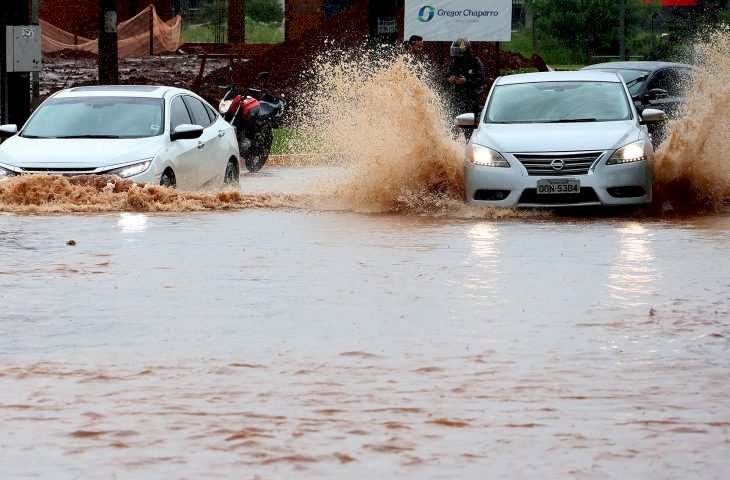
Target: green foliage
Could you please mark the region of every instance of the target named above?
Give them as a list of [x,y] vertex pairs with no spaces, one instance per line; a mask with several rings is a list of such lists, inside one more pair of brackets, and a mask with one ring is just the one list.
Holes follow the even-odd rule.
[[246,17],[259,22],[267,23],[282,22],[284,17],[284,13],[280,5],[277,0],[246,0]]
[[508,51],[519,52],[528,59],[535,53],[542,57],[549,66],[586,63],[584,57],[581,52],[571,48],[556,38],[548,35],[536,35],[536,44],[533,46],[533,32],[531,27],[527,27],[518,31],[512,33],[512,41],[501,44],[503,49]]
[[536,68],[532,67],[523,67],[525,68],[513,69],[500,69],[500,75],[509,75],[525,73],[531,73],[540,71]]
[[[246,21],[245,42],[254,44],[259,43],[280,43],[284,41],[284,32],[281,23],[262,23],[253,21],[247,18]],[[197,43],[215,43],[214,28],[211,24],[194,24],[196,25],[185,24],[183,27],[183,34],[184,42]],[[227,33],[227,28],[224,24],[224,33]]]
[[[526,7],[533,15],[533,20],[536,24],[538,43],[542,49],[546,42],[554,41],[554,47],[568,48],[573,54],[571,59],[573,63],[585,62],[594,54],[619,54],[620,22],[619,2],[602,0],[526,0]],[[650,20],[653,13],[659,8],[657,4],[647,4],[642,0],[625,0],[625,34],[627,41],[626,46],[630,47],[628,41],[638,31],[642,30],[646,22]]]
[[285,34],[281,22],[268,23],[258,22],[247,18],[246,21],[245,42],[255,44],[259,43],[264,44],[283,43]]

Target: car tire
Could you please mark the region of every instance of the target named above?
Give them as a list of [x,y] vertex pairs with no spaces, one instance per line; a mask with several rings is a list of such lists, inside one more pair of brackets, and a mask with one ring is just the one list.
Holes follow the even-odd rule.
[[172,188],[176,188],[176,181],[174,172],[170,169],[166,169],[163,173],[160,179],[160,185],[166,187]]
[[223,180],[224,186],[234,186],[234,187],[239,185],[239,176],[240,176],[238,164],[236,160],[230,159],[227,164]]

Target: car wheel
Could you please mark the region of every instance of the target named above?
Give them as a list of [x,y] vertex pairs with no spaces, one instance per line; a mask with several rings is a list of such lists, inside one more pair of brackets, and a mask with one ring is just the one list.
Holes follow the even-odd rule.
[[228,163],[227,163],[223,181],[224,185],[229,186],[239,186],[239,169],[236,161],[230,159]]
[[167,168],[163,173],[160,179],[160,185],[166,187],[172,188],[176,188],[176,181],[175,176],[173,171]]

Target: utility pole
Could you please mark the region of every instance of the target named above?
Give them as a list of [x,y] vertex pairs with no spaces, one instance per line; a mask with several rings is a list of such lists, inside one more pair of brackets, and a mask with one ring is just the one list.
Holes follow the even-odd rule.
[[[40,101],[39,85],[40,83],[40,72],[31,72],[31,79],[32,91],[31,106],[34,111],[39,105]],[[39,25],[39,0],[32,0],[31,19],[31,25]]]
[[11,67],[11,72],[7,71],[6,45],[7,41],[5,27],[26,25],[30,25],[30,3],[26,1],[15,1],[11,2],[4,2],[3,8],[0,12],[0,97],[2,101],[2,124],[10,123],[22,126],[30,115],[30,74],[25,72],[16,72]]
[[229,0],[228,9],[228,43],[245,43],[245,0]]
[[626,51],[625,48],[625,0],[620,0],[620,46],[619,59],[623,61],[623,60],[627,60],[625,55]]
[[118,55],[117,16],[116,0],[101,0],[99,14],[98,59],[98,79],[100,84],[119,84]]

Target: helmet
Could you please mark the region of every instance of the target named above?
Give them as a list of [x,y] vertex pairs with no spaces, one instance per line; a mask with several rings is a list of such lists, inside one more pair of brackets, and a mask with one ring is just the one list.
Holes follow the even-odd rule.
[[450,52],[452,57],[460,57],[464,55],[471,50],[471,46],[469,40],[465,38],[459,38],[451,44]]

